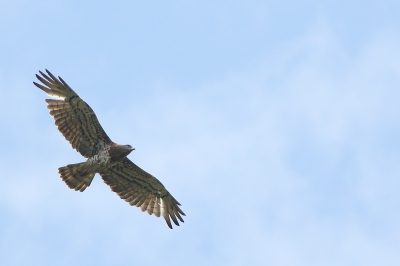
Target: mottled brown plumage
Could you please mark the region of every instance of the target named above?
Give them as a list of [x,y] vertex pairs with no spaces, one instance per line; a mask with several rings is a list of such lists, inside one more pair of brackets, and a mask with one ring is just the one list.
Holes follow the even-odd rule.
[[131,205],[140,207],[142,211],[147,211],[149,215],[153,214],[158,217],[163,216],[168,226],[172,228],[171,220],[179,226],[178,218],[183,223],[181,215],[185,215],[179,207],[180,203],[168,192],[159,180],[136,165],[126,157],[134,149],[129,145],[120,145],[111,141],[101,126],[94,112],[87,103],[82,100],[69,86],[64,80],[58,77],[58,79],[47,70],[47,75],[40,71],[41,76],[35,75],[43,84],[33,83],[52,97],[60,98],[62,100],[46,99],[50,113],[54,117],[56,126],[63,135],[77,151],[87,158],[86,162],[72,164],[59,168],[59,173],[63,181],[72,189],[83,192],[90,185],[96,173],[100,174],[106,184],[123,199]]

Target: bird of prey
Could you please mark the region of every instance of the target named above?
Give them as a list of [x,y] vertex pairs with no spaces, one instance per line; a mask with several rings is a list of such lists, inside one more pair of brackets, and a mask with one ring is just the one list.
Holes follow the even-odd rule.
[[41,75],[35,75],[42,84],[32,83],[45,92],[50,96],[59,99],[46,99],[50,113],[54,118],[56,125],[67,141],[83,156],[87,158],[86,162],[67,165],[58,169],[60,176],[69,188],[82,192],[90,185],[96,173],[100,174],[105,183],[124,200],[130,204],[141,208],[142,212],[146,211],[158,217],[163,216],[168,226],[172,229],[171,220],[179,226],[178,218],[183,223],[182,215],[186,215],[180,208],[180,203],[169,193],[158,179],[140,168],[126,157],[135,149],[129,145],[120,145],[112,141],[104,131],[91,107],[77,95],[61,77],[56,77],[46,69],[47,75],[39,70]]

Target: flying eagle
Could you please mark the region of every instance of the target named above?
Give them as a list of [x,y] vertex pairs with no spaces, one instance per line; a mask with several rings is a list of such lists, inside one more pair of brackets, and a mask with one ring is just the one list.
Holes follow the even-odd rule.
[[126,157],[135,149],[129,145],[119,145],[112,141],[104,131],[91,107],[77,95],[61,77],[56,78],[46,69],[47,75],[40,71],[39,72],[43,77],[35,75],[43,85],[32,82],[39,88],[51,96],[62,100],[46,99],[50,115],[54,117],[55,123],[61,133],[82,156],[88,158],[86,162],[71,164],[58,169],[60,176],[69,188],[82,192],[90,185],[96,173],[100,174],[105,183],[124,200],[130,204],[139,207],[150,215],[163,216],[168,226],[172,229],[171,220],[179,226],[178,218],[183,223],[181,215],[185,215],[179,206],[181,205],[165,188],[158,179],[140,168]]

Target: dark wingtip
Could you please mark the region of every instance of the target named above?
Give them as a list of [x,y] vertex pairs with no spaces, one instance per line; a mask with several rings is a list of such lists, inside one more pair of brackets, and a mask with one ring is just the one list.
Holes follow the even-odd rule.
[[50,71],[46,69],[46,71],[51,78],[55,81],[57,81],[57,79]]
[[69,85],[59,76],[58,75],[59,80],[66,86],[69,87]]
[[41,87],[45,87],[44,86],[35,82],[32,83],[37,87],[41,89],[44,89]]

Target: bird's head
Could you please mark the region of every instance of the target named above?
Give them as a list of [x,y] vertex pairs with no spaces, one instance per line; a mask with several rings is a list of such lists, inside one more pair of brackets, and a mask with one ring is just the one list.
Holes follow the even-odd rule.
[[134,148],[130,145],[122,145],[123,149],[127,152],[128,152],[128,154],[134,150],[136,149]]
[[110,157],[114,160],[119,160],[125,157],[131,153],[134,149],[131,145],[123,145],[115,144],[115,143],[110,147],[109,152]]

